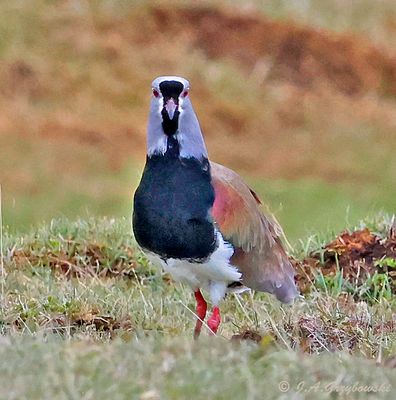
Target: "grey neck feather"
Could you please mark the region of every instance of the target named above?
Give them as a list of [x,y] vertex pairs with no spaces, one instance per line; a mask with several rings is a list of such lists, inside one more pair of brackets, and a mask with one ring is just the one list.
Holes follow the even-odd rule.
[[[191,103],[190,99],[186,96],[179,104],[179,110],[180,112],[178,124],[178,129],[175,136],[179,143],[180,151],[180,157],[187,158],[198,158],[196,159],[208,158],[207,150],[205,144],[198,120]],[[147,152],[148,156],[156,154],[166,154],[168,137],[164,132],[162,126],[162,118],[161,114],[162,106],[153,98],[151,102],[149,119],[148,123]]]

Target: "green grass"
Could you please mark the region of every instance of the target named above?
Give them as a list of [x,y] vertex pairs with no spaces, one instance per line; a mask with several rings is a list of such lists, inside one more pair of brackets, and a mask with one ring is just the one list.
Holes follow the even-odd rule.
[[342,184],[331,184],[315,180],[302,179],[293,181],[283,180],[267,180],[263,181],[251,180],[250,184],[269,206],[271,211],[276,215],[290,241],[294,244],[300,239],[315,234],[321,234],[330,233],[334,235],[340,231],[346,226],[356,225],[359,221],[365,218],[372,218],[382,211],[390,213],[396,211],[396,199],[394,191],[388,186],[367,182],[363,184],[356,183],[352,185]]
[[[194,321],[194,299],[190,289],[172,282],[150,266],[135,245],[128,220],[90,219],[72,222],[66,219],[55,220],[24,235],[5,233],[4,242],[5,276],[1,279],[0,346],[0,398],[15,399],[75,398],[94,399],[164,399],[237,398],[262,399],[289,398],[294,395],[309,399],[338,398],[372,398],[368,391],[378,390],[375,398],[391,399],[396,379],[396,371],[387,367],[396,351],[395,331],[392,326],[396,308],[394,297],[380,296],[374,302],[354,301],[346,296],[346,288],[335,281],[317,282],[310,294],[290,306],[282,306],[268,294],[250,293],[228,296],[222,305],[223,324],[217,337],[209,337],[206,327],[199,342],[192,341]],[[258,333],[262,338],[259,343],[229,341],[231,337],[247,330]],[[390,219],[381,217],[368,223],[380,233],[388,230]],[[306,244],[305,254],[312,248],[319,248],[321,239]],[[279,386],[290,385],[286,394],[280,391]]]
[[[139,181],[143,166],[131,161],[120,168],[110,168],[105,156],[92,147],[74,143],[34,141],[24,140],[17,137],[3,143],[4,155],[0,160],[0,171],[11,171],[2,179],[3,197],[3,223],[13,232],[28,232],[32,226],[64,216],[72,219],[91,215],[129,218],[131,214],[133,193]],[[394,187],[391,183],[393,174],[392,170],[378,170],[372,165],[368,179],[349,182],[330,183],[316,179],[261,179],[241,173],[280,221],[290,242],[295,245],[298,240],[314,233],[338,232],[346,225],[351,225],[368,216],[372,216],[382,211],[393,213],[396,209],[396,197]],[[357,164],[356,168],[363,169],[362,165]]]
[[[138,340],[134,339],[126,343],[118,340],[111,343],[99,345],[91,341],[72,340],[64,342],[52,338],[44,342],[40,339],[14,340],[3,340],[0,349],[2,361],[0,368],[0,397],[10,399],[129,399],[153,400],[158,399],[176,400],[181,399],[287,399],[294,398],[317,399],[364,399],[368,398],[392,399],[396,376],[394,371],[377,367],[375,363],[365,360],[358,360],[344,353],[306,357],[286,350],[277,350],[254,346],[248,344],[234,345],[222,340],[203,340],[197,344],[186,338],[171,339],[167,338]],[[290,385],[290,389],[285,394],[278,388]],[[359,387],[367,393],[358,392]]]
[[[51,166],[37,167],[36,171],[31,171],[28,184],[33,188],[18,190],[13,194],[9,185],[3,185],[4,223],[12,232],[28,232],[31,227],[40,223],[64,216],[69,218],[84,217],[91,215],[103,216],[107,215],[117,218],[129,218],[131,214],[133,193],[140,177],[141,170],[131,163],[118,171],[108,170],[105,161],[98,157],[90,159],[88,151],[80,149],[81,159],[86,161],[79,166],[79,171],[63,171],[60,179],[54,160],[50,162]],[[279,220],[290,242],[295,245],[298,240],[314,233],[338,232],[346,225],[353,225],[363,218],[373,216],[382,211],[391,213],[396,210],[395,192],[381,183],[357,183],[353,186],[345,184],[332,184],[317,180],[299,179],[294,180],[276,179],[254,179],[247,180]]]

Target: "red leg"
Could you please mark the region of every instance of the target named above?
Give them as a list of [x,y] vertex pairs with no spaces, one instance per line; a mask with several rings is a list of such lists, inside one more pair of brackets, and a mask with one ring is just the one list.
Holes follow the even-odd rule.
[[195,328],[194,333],[194,338],[196,339],[199,337],[204,319],[205,319],[207,310],[207,304],[201,293],[199,289],[198,290],[194,292],[195,297],[197,305],[196,306],[196,313],[198,317]]
[[219,307],[215,306],[216,307],[213,307],[212,315],[210,317],[207,323],[212,332],[212,334],[216,334],[221,321],[221,319]]

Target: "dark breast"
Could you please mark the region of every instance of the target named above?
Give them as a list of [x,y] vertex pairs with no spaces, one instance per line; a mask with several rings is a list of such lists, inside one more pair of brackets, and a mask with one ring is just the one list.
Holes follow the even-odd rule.
[[214,251],[216,244],[214,226],[210,214],[214,201],[214,192],[210,176],[210,168],[208,160],[200,161],[196,159],[182,159],[165,155],[148,157],[142,179],[134,197],[133,229],[136,239],[140,246],[165,258],[200,259],[207,257]]

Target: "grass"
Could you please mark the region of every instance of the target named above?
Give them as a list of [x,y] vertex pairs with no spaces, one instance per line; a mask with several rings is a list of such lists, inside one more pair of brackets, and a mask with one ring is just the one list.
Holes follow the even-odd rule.
[[[0,394],[10,399],[106,399],[110,397],[116,399],[228,399],[246,398],[252,399],[285,399],[289,398],[324,399],[328,398],[353,399],[375,398],[391,399],[395,375],[394,371],[378,368],[374,363],[364,360],[357,360],[346,354],[305,357],[285,350],[272,350],[247,344],[233,345],[222,340],[204,340],[196,345],[186,338],[172,339],[163,338],[159,340],[133,340],[128,343],[117,341],[102,345],[87,341],[74,341],[62,342],[52,339],[44,343],[38,339],[3,341],[0,351],[2,360],[9,360],[6,366],[3,362],[0,368]],[[283,394],[278,385],[290,385],[290,389]],[[31,365],[41,372],[32,374]],[[13,373],[16,368],[19,373],[17,378]]]
[[[120,170],[108,170],[105,162],[99,155],[92,159],[91,150],[69,145],[74,157],[77,151],[81,158],[78,170],[63,171],[60,178],[56,162],[56,157],[52,158],[51,154],[54,148],[65,147],[53,144],[49,145],[32,146],[31,150],[32,154],[48,151],[49,155],[45,166],[30,170],[28,175],[20,178],[26,185],[21,193],[18,188],[22,182],[14,182],[13,186],[7,186],[4,192],[4,224],[13,232],[28,232],[32,227],[45,221],[52,217],[67,217],[72,219],[92,215],[102,216],[109,215],[120,218],[131,215],[133,193],[140,177],[141,172],[135,164],[128,164]],[[378,183],[355,183],[353,187],[345,183],[329,183],[315,179],[302,179],[296,180],[247,178],[248,182],[265,202],[281,223],[290,242],[295,245],[299,238],[308,236],[314,233],[338,232],[346,225],[354,225],[364,217],[374,216],[380,211],[392,213],[395,209],[395,196],[389,186]],[[4,158],[0,164],[7,163]]]
[[389,188],[373,184],[373,186],[356,183],[352,186],[340,183],[336,184],[330,184],[316,180],[301,179],[296,181],[278,180],[267,180],[263,181],[251,180],[251,185],[270,207],[270,209],[279,220],[289,240],[294,244],[302,237],[306,237],[313,234],[322,234],[330,233],[334,235],[343,229],[345,225],[350,226],[355,225],[364,218],[373,218],[381,211],[392,213],[395,208],[395,198],[393,192]]
[[[396,350],[395,332],[393,328],[396,303],[393,297],[377,296],[377,300],[370,302],[348,297],[346,287],[335,278],[331,281],[317,281],[311,293],[290,306],[282,306],[268,294],[256,293],[229,296],[222,306],[223,324],[217,338],[208,337],[206,329],[199,343],[192,340],[194,321],[194,302],[191,290],[184,286],[175,284],[150,266],[138,250],[130,233],[129,220],[91,219],[72,222],[66,219],[55,220],[22,236],[6,232],[4,240],[4,259],[6,272],[0,317],[1,341],[0,396],[12,399],[73,398],[98,399],[111,397],[144,399],[223,398],[263,398],[288,398],[299,395],[305,398],[331,398],[341,391],[338,398],[370,398],[368,391],[378,390],[377,398],[392,398],[396,376],[395,371],[388,367]],[[255,332],[260,343],[229,341],[231,335]],[[389,219],[370,222],[381,232]],[[278,385],[290,385],[287,394],[283,394]],[[316,239],[316,245],[307,243],[305,251],[320,244],[322,239]],[[347,393],[367,385],[372,387],[361,392]]]
[[[26,140],[16,137],[3,142],[4,155],[0,160],[0,172],[4,174],[3,185],[3,223],[13,232],[27,232],[34,226],[50,219],[62,217],[74,218],[92,215],[102,216],[107,215],[119,218],[131,215],[133,191],[139,180],[143,165],[136,162],[128,162],[120,167],[112,168],[105,155],[89,145],[85,146],[72,142]],[[346,224],[353,225],[366,216],[373,216],[380,211],[394,212],[396,204],[392,181],[393,169],[378,170],[374,165],[370,167],[357,164],[355,170],[363,169],[361,174],[368,170],[367,180],[359,179],[354,181],[328,182],[315,178],[283,179],[276,178],[270,179],[250,175],[248,170],[241,173],[280,221],[288,238],[294,245],[298,239],[314,233],[337,232]],[[366,156],[366,164],[376,162]],[[15,160],[19,160],[16,166],[11,168],[15,164]],[[388,158],[388,152],[383,160]],[[27,153],[27,157],[20,156]]]

